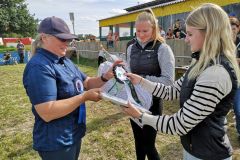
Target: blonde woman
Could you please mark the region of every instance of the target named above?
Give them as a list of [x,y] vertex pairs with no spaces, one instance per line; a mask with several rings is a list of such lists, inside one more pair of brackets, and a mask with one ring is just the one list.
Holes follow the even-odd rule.
[[[127,49],[127,62],[132,73],[134,73],[146,78],[147,79],[154,82],[160,82],[166,85],[172,85],[174,78],[174,67],[175,63],[173,53],[170,47],[164,42],[164,38],[160,34],[158,24],[154,14],[151,9],[148,9],[143,12],[139,14],[137,18],[135,23],[136,29],[136,39],[134,43],[130,45]],[[145,160],[146,155],[149,160],[156,160],[161,159],[156,149],[155,144],[156,135],[157,133],[155,129],[150,126],[145,126],[142,128],[132,120],[130,120],[133,131],[135,142],[136,156],[138,160]],[[162,100],[157,97],[153,97],[153,101],[152,105],[149,110],[155,115],[161,115],[162,111]]]
[[124,111],[131,116],[139,119],[144,126],[148,125],[153,127],[159,132],[175,135],[179,135],[181,139],[181,143],[184,149],[183,156],[183,160],[198,160],[203,159],[208,160],[212,159],[217,160],[232,160],[231,154],[232,150],[224,125],[224,122],[233,102],[234,94],[238,86],[240,79],[239,70],[235,55],[235,46],[231,34],[231,28],[228,17],[224,10],[217,5],[208,3],[202,5],[191,12],[187,18],[186,23],[186,27],[187,33],[186,42],[190,45],[196,61],[184,75],[171,86],[167,86],[161,83],[157,83],[151,82],[137,75],[131,73],[127,74],[134,84],[138,83],[155,96],[163,98],[166,100],[180,99],[180,108],[177,113],[170,115],[155,116],[140,112],[130,103]]

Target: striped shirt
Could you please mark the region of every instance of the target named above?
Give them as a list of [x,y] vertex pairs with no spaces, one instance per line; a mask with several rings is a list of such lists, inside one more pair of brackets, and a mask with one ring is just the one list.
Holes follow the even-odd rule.
[[[231,92],[232,88],[232,84],[230,76],[225,68],[221,65],[216,65],[209,67],[198,76],[195,83],[193,91],[189,99],[184,102],[183,107],[179,109],[177,113],[170,115],[155,116],[146,114],[143,114],[142,121],[142,125],[150,125],[158,131],[164,133],[176,135],[176,134],[181,136],[186,134],[215,110],[216,105],[227,95]],[[179,80],[175,81],[173,86],[165,86],[164,84],[151,82],[145,79],[141,81],[141,86],[147,90],[155,96],[162,98],[165,100],[170,100],[179,99],[182,84],[185,74]]]

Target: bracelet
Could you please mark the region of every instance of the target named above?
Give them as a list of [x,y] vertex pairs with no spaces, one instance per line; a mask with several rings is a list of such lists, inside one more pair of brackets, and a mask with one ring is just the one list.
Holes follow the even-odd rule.
[[104,78],[102,73],[101,77],[100,77],[103,82],[107,82],[108,80],[109,79]]

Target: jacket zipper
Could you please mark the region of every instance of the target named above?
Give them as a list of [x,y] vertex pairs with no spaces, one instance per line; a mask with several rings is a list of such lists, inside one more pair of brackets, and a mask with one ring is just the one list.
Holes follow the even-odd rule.
[[190,151],[192,151],[192,142],[191,133],[189,137],[190,137],[189,143],[190,141],[189,148],[190,146]]

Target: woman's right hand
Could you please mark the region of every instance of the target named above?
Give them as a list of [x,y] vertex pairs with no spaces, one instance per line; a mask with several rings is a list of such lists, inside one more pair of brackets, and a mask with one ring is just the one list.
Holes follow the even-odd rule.
[[140,110],[135,107],[132,103],[128,102],[127,107],[123,107],[123,112],[128,115],[134,118],[135,118],[139,119],[142,113]]
[[89,101],[87,100],[92,101],[98,102],[97,101],[101,100],[100,91],[102,90],[99,88],[95,88],[93,89],[92,89],[85,91],[82,95],[84,101]]
[[140,84],[140,83],[142,79],[142,77],[138,75],[131,73],[126,73],[125,75],[128,77],[133,84]]

